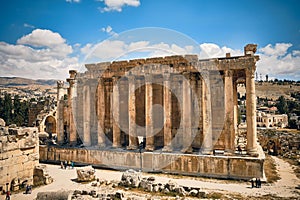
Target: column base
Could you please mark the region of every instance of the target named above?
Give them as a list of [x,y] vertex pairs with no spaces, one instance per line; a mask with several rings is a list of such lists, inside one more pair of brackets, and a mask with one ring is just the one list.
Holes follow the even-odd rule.
[[145,148],[146,151],[154,151],[154,146],[152,145],[147,145]]
[[133,145],[130,145],[129,147],[128,145],[126,149],[129,150],[133,150],[137,149],[137,146]]
[[170,146],[164,146],[162,150],[162,151],[167,152],[172,152],[173,150],[174,149]]
[[120,148],[123,147],[119,144],[114,144],[113,143],[112,148]]
[[253,157],[258,157],[259,155],[257,148],[253,148],[255,149],[247,149],[247,154]]
[[224,155],[228,156],[233,155],[236,153],[234,152],[236,151],[229,149],[224,151]]
[[107,147],[106,146],[106,145],[102,143],[103,144],[99,144],[96,146],[100,149]]
[[209,155],[213,155],[213,150],[211,149],[204,149],[200,151],[202,153],[200,154]]
[[181,152],[184,153],[192,153],[193,149],[190,147],[186,147],[182,149]]
[[92,146],[91,145],[90,141],[89,143],[84,143],[82,144],[86,147]]

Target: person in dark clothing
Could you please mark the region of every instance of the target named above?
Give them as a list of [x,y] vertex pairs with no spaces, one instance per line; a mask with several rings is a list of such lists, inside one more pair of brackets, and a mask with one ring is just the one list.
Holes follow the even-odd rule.
[[251,185],[253,189],[254,187],[254,181],[255,180],[251,179]]
[[258,178],[258,188],[261,188],[261,180],[262,179]]
[[258,178],[256,178],[255,181],[255,187],[258,188]]

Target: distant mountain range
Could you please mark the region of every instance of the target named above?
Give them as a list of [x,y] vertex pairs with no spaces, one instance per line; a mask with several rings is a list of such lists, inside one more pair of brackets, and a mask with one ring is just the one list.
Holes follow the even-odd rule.
[[30,79],[18,77],[0,77],[0,86],[7,86],[5,87],[12,86],[19,86],[36,85],[44,85],[55,86],[57,81],[57,80],[50,79],[50,80],[37,79],[37,80]]

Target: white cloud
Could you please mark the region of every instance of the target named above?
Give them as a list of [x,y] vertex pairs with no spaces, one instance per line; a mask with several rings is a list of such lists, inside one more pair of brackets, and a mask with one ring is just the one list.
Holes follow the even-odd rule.
[[276,43],[274,47],[270,44],[267,45],[267,46],[260,49],[258,50],[261,52],[266,55],[273,56],[282,56],[286,54],[288,49],[293,45],[289,43]]
[[299,79],[300,77],[300,73],[299,69],[300,63],[300,52],[299,50],[295,50],[290,53],[289,53],[288,49],[293,45],[289,43],[278,43],[273,46],[270,44],[264,47],[260,48],[258,52],[259,52],[260,60],[257,64],[257,71],[263,75],[269,74],[269,77],[274,77],[282,79],[282,78]]
[[0,74],[4,76],[20,76],[30,78],[48,78],[46,79],[55,78],[61,78],[65,77],[68,72],[69,67],[76,67],[78,64],[78,57],[71,57],[70,55],[73,51],[72,47],[66,44],[66,40],[62,38],[60,34],[47,30],[36,29],[29,34],[24,36],[17,41],[17,44],[9,44],[4,42],[0,42]]
[[73,3],[79,3],[81,1],[79,0],[66,0],[66,2],[71,3],[75,2]]
[[34,29],[36,27],[32,25],[27,23],[24,23],[24,27]]
[[117,33],[114,32],[111,26],[106,26],[108,27],[104,27],[100,30],[103,32],[106,32],[107,33],[111,36],[117,36]]
[[202,43],[204,44],[200,44],[200,58],[208,58],[225,57],[227,52],[228,53],[230,53],[232,57],[233,56],[243,55],[242,51],[240,50],[234,50],[225,46],[223,47],[218,46],[217,44],[209,43]]
[[104,8],[100,8],[100,11],[103,12],[117,11],[120,12],[122,11],[122,7],[126,6],[130,6],[137,7],[140,5],[140,1],[138,0],[98,0],[104,2],[105,6]]

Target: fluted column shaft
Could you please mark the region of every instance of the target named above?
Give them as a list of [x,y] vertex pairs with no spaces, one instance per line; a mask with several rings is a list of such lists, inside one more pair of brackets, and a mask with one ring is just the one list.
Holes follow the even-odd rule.
[[189,82],[190,77],[190,73],[186,72],[188,73],[184,73],[183,84],[183,107],[182,111],[183,119],[183,147],[182,152],[188,153],[192,152],[191,143],[192,145],[192,138],[191,119],[191,88]]
[[90,129],[91,125],[91,116],[90,95],[90,88],[88,83],[84,86],[83,93],[83,109],[84,107],[83,120],[84,124],[83,129],[84,130],[83,137],[83,144],[86,146],[90,146],[91,144],[91,133]]
[[235,140],[234,123],[234,111],[233,92],[233,73],[230,69],[225,71],[224,83],[225,95],[224,97],[225,103],[224,102],[225,108],[225,135],[226,133],[225,140],[225,153],[229,154],[230,153],[234,153],[235,149],[234,140]]
[[202,73],[201,71],[202,81],[202,110],[203,118],[202,116],[203,122],[203,141],[201,149],[202,154],[212,154],[213,147],[212,134],[212,119],[211,100],[211,96],[210,83],[209,72],[207,71],[203,71]]
[[172,139],[172,118],[171,120],[172,114],[171,112],[172,108],[172,99],[170,87],[170,74],[168,73],[164,73],[164,88],[163,92],[164,108],[164,146],[163,151],[172,151],[172,143],[171,145]]
[[57,127],[56,125],[57,131],[56,129],[57,136],[57,140],[58,144],[62,144],[64,141],[64,87],[64,82],[62,81],[57,81]]
[[136,149],[137,147],[136,127],[136,102],[135,91],[136,87],[135,82],[135,78],[133,75],[129,75],[128,79],[129,83],[128,85],[129,89],[128,101],[129,119],[129,146],[126,148],[131,149]]
[[73,107],[73,103],[76,93],[76,82],[78,82],[74,79],[70,78],[71,79],[67,79],[69,83],[68,98],[69,122],[69,141],[70,145],[75,145],[77,142],[76,126],[74,118]]
[[145,89],[145,106],[146,124],[146,145],[145,149],[149,151],[153,151],[154,149],[154,135],[153,131],[154,127],[153,122],[153,93],[152,78],[151,74],[146,74],[145,77],[145,84],[146,82]]
[[256,156],[257,152],[257,143],[256,118],[256,102],[255,87],[254,70],[250,69],[246,69],[246,111],[247,131],[247,152],[251,155],[252,155]]
[[120,130],[119,121],[120,123],[119,114],[120,110],[119,97],[120,95],[119,90],[118,77],[113,77],[113,114],[113,147],[117,148],[120,147],[121,147],[120,134],[121,133]]
[[105,89],[104,82],[103,78],[100,78],[98,83],[97,90],[97,132],[98,130],[97,137],[97,146],[101,148],[106,146],[105,138],[106,138],[104,131],[105,112]]

